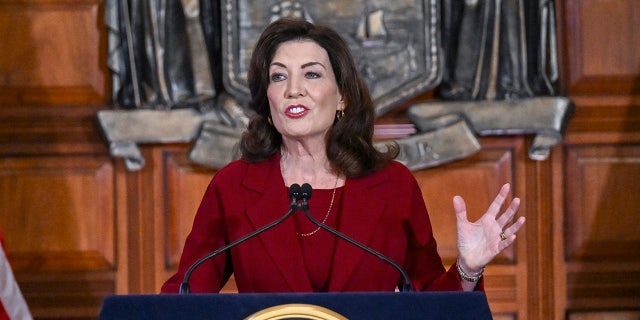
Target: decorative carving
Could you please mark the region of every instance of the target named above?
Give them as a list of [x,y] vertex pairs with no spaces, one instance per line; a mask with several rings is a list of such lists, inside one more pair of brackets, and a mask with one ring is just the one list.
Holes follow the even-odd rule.
[[[234,147],[249,119],[250,112],[243,107],[250,98],[246,76],[253,45],[266,25],[281,17],[293,17],[327,25],[341,32],[351,49],[361,72],[372,92],[377,115],[383,115],[398,105],[440,84],[439,93],[446,101],[411,106],[408,115],[419,132],[395,140],[401,147],[400,160],[413,170],[440,165],[467,156],[481,149],[475,135],[526,133],[537,133],[530,155],[531,159],[546,159],[550,148],[561,140],[562,133],[573,109],[571,103],[562,97],[537,99],[536,94],[554,94],[557,81],[553,3],[545,0],[534,6],[521,0],[456,1],[422,0],[386,3],[375,1],[305,0],[272,0],[268,1],[228,0],[213,3],[194,0],[161,3],[167,7],[157,7],[158,2],[106,0],[105,18],[109,31],[109,65],[113,73],[114,102],[121,108],[99,112],[98,117],[108,139],[113,157],[122,157],[130,170],[141,169],[145,162],[137,148],[138,143],[195,141],[188,157],[198,164],[218,168],[234,159]],[[529,35],[542,34],[534,42]],[[166,24],[169,16],[178,19]],[[383,149],[386,143],[382,141],[376,144]]]

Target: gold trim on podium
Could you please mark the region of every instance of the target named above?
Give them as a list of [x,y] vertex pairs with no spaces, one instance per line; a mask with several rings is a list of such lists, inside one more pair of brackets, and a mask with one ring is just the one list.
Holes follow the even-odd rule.
[[290,319],[294,318],[297,319],[324,320],[347,320],[349,319],[329,309],[320,306],[308,304],[285,304],[271,307],[259,311],[244,319],[247,320],[267,320]]

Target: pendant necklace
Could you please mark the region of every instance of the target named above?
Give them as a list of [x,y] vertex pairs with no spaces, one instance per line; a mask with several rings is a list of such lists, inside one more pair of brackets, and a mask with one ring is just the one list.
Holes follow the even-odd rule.
[[[324,218],[321,223],[324,224],[327,220],[330,215],[333,206],[336,193],[337,186],[339,178],[338,176],[336,179],[335,185],[333,189],[331,200],[326,214]],[[316,233],[320,230],[320,226],[319,225],[316,229],[308,233],[296,233],[300,236],[305,237],[310,236]]]

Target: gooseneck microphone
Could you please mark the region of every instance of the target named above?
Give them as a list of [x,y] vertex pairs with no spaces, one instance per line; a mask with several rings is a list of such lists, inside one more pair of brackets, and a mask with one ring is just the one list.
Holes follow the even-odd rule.
[[413,291],[409,275],[407,273],[403,268],[394,261],[388,257],[360,243],[348,236],[318,221],[310,214],[309,209],[308,201],[311,197],[312,193],[312,187],[307,182],[301,186],[300,195],[302,202],[299,206],[307,217],[310,220],[319,227],[327,231],[359,248],[392,265],[401,275],[404,283],[400,291],[405,292],[409,292]]
[[212,252],[198,260],[187,270],[183,278],[179,293],[182,294],[190,294],[190,287],[189,282],[192,272],[203,263],[226,251],[259,234],[277,225],[288,218],[292,214],[300,208],[298,202],[301,198],[301,188],[299,184],[292,184],[289,189],[289,194],[291,201],[288,211],[280,218],[265,226],[250,233],[243,237],[220,248]]

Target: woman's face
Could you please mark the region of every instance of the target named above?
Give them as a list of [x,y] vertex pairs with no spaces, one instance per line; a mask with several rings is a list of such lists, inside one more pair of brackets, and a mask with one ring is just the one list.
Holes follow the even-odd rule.
[[344,106],[328,55],[326,50],[311,40],[303,40],[299,41],[290,41],[280,44],[275,53],[269,68],[269,83],[267,91],[273,125],[282,134],[284,139],[290,138],[297,139],[324,139],[325,134],[332,125],[334,121],[336,110],[342,110]]

